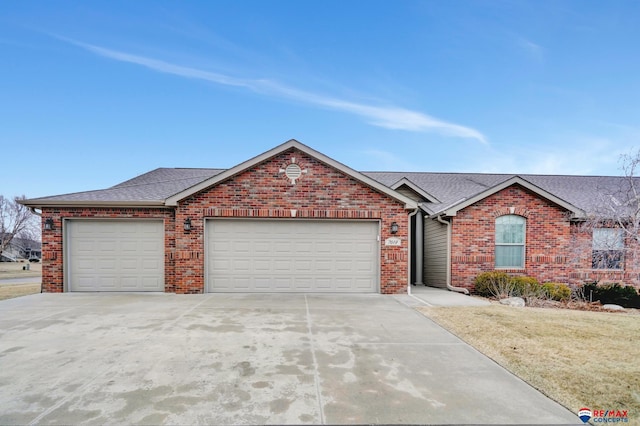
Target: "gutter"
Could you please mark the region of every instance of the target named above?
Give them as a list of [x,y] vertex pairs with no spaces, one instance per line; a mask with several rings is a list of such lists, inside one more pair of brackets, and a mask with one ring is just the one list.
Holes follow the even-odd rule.
[[94,207],[99,208],[99,207],[134,208],[168,208],[162,200],[146,201],[86,201],[40,201],[36,199],[31,200],[19,200],[20,204],[24,205],[32,209],[42,209],[43,207],[52,208]]
[[437,221],[447,226],[447,258],[446,281],[446,285],[448,290],[457,292],[469,295],[468,289],[461,287],[456,287],[451,285],[451,242],[452,238],[451,223],[443,219],[441,214],[440,216],[436,216]]

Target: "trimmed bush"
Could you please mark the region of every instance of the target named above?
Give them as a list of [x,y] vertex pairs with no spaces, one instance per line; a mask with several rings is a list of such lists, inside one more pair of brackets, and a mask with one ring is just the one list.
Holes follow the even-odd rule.
[[611,283],[600,285],[596,283],[588,283],[583,286],[584,295],[586,300],[600,301],[603,304],[616,304],[628,308],[640,308],[640,295],[635,287],[631,286],[624,286],[617,283]]
[[542,288],[539,283],[535,278],[526,276],[513,276],[501,271],[490,271],[479,274],[475,280],[475,292],[480,295],[486,297],[504,298],[514,296],[522,297],[527,300],[534,297],[539,297],[543,292]]
[[518,296],[523,298],[528,299],[532,297],[538,297],[542,294],[542,289],[538,280],[532,277],[526,276],[513,276],[512,280],[514,284],[514,296]]
[[513,292],[513,284],[512,277],[504,272],[498,271],[488,271],[490,272],[485,272],[478,275],[475,280],[475,292],[484,297],[498,297],[496,298],[510,297]]
[[547,282],[542,285],[542,288],[545,292],[548,298],[552,300],[559,301],[566,301],[570,299],[571,295],[571,289],[568,285],[563,283]]

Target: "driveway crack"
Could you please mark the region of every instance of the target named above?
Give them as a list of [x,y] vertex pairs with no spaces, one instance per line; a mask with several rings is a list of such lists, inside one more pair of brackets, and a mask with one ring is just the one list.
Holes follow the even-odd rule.
[[318,365],[316,354],[314,337],[312,331],[312,323],[307,296],[305,295],[306,314],[306,318],[308,334],[313,363],[314,375],[314,379],[316,391],[316,394],[319,406],[320,420],[320,424],[325,424],[324,403],[322,396],[321,389]]

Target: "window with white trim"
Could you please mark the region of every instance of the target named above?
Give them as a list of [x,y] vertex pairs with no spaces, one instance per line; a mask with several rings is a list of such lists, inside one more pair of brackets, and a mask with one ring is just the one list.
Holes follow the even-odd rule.
[[593,228],[592,249],[592,269],[622,269],[624,256],[624,237],[622,229],[618,228]]
[[495,268],[524,268],[525,256],[525,238],[526,218],[516,215],[505,215],[497,218],[495,222]]

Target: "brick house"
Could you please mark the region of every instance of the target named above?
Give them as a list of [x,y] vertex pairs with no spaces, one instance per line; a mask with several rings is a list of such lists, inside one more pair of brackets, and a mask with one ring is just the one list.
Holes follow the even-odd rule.
[[[294,139],[229,169],[157,169],[107,189],[26,200],[22,203],[42,212],[43,291],[160,291],[176,293],[229,292],[329,292],[394,294],[406,292],[410,284],[437,286],[465,292],[472,290],[474,277],[480,272],[497,268],[547,281],[581,283],[597,277],[619,278],[637,284],[632,258],[603,268],[594,268],[589,237],[576,231],[597,180],[616,185],[616,178],[560,176],[377,172],[360,173],[298,142]],[[576,254],[578,241],[588,248]]]

